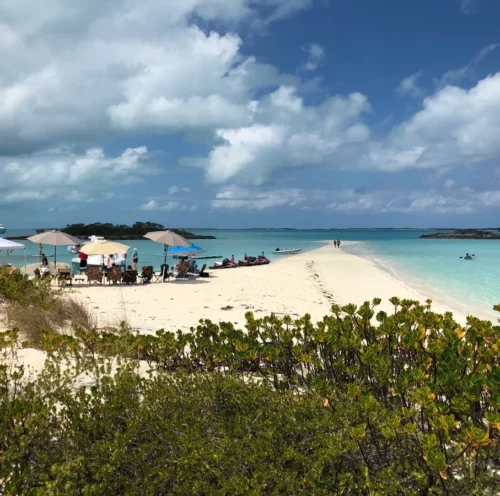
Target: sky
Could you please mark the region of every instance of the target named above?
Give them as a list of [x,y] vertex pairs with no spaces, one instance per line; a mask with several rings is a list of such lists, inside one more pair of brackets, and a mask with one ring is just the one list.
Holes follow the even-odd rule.
[[500,227],[500,45],[498,0],[125,0],[70,2],[65,0],[0,0],[0,222],[9,228],[61,227],[68,223],[155,221],[170,227],[244,228],[253,227]]

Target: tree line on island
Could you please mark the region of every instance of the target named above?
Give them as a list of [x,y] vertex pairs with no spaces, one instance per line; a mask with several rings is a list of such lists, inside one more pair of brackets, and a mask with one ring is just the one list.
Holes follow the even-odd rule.
[[457,229],[457,230],[445,232],[441,232],[421,235],[420,238],[427,239],[489,239],[491,240],[496,239],[500,239],[500,232],[492,232],[492,230],[478,229]]
[[[92,236],[101,236],[107,239],[141,239],[147,233],[153,231],[162,231],[167,229],[163,224],[152,222],[136,222],[132,225],[106,223],[102,223],[82,224],[84,223],[69,224],[61,230],[66,233],[76,237],[84,238]],[[200,235],[192,233],[183,229],[178,229],[172,228],[171,230],[187,239],[215,239],[215,236]]]
[[[297,319],[273,316],[258,318],[248,312],[244,328],[202,320],[188,333],[161,330],[154,334],[141,335],[126,326],[101,330],[76,307],[57,307],[66,296],[46,283],[0,268],[0,300],[19,316],[14,329],[0,334],[0,493],[33,495],[102,494],[139,495],[332,495],[497,495],[500,460],[500,327],[470,316],[465,326],[456,322],[450,313],[442,315],[432,312],[431,303],[393,298],[394,312],[378,311],[379,298],[361,305],[332,306],[330,314],[315,324],[308,315]],[[45,367],[37,376],[30,375],[15,358],[22,347],[36,347],[46,353]],[[74,328],[71,333],[54,330],[64,320]],[[51,318],[42,322],[39,315],[51,313]],[[89,385],[81,385],[81,377],[88,377]]]

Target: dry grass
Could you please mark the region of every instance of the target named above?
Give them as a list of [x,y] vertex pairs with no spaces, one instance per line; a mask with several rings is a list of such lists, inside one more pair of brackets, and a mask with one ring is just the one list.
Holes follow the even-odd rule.
[[97,323],[96,319],[86,306],[67,296],[60,296],[55,298],[47,305],[23,305],[16,301],[8,302],[5,304],[3,309],[5,324],[9,329],[19,329],[22,339],[37,345],[41,339],[42,331],[52,331],[60,333],[71,333],[72,325],[88,330],[97,328]]

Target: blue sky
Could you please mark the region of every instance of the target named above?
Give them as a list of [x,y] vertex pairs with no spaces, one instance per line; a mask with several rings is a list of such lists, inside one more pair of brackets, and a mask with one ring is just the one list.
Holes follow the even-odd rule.
[[321,0],[111,0],[69,4],[63,0],[49,0],[35,7],[27,0],[0,0],[0,221],[12,228],[62,225],[73,222],[114,222],[157,221],[172,227],[273,227],[497,226],[500,203],[500,37],[496,20],[500,19],[500,3],[494,0]]

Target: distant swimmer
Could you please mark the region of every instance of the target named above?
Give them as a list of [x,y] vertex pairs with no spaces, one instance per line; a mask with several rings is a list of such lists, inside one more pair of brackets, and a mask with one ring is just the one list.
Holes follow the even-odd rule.
[[475,254],[470,255],[469,253],[466,253],[465,256],[462,257],[462,256],[459,258],[466,260],[472,260],[476,259],[476,258]]

